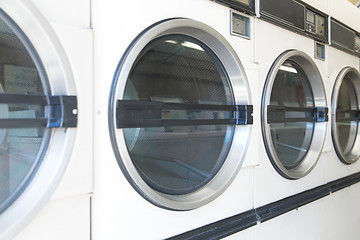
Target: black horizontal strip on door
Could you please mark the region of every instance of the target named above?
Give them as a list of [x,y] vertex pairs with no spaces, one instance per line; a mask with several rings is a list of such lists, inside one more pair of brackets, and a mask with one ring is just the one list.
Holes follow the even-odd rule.
[[[171,103],[166,102],[152,101],[128,100],[118,100],[116,110],[116,128],[129,128],[152,127],[174,126],[207,125],[245,125],[253,123],[253,105],[226,105],[204,104]],[[175,111],[189,111],[193,112],[200,111],[208,111],[228,113],[232,117],[224,117],[218,114],[213,113],[211,119],[210,117],[197,119],[186,119],[187,116],[182,116],[180,117],[173,114],[176,117],[166,116],[171,114]]]
[[247,211],[209,224],[169,238],[169,240],[175,240],[184,239],[188,240],[219,239],[226,237],[239,232],[277,217],[315,201],[325,197],[335,192],[343,189],[360,182],[360,172],[353,174],[328,183],[283,199],[272,203],[267,204],[261,207],[253,209]]
[[274,123],[297,122],[323,122],[328,121],[328,108],[324,107],[293,107],[277,106],[267,105],[267,123]]
[[336,113],[336,122],[344,122],[355,121],[359,121],[360,119],[360,110],[337,110]]
[[58,128],[68,128],[77,126],[77,96],[71,96],[35,95],[15,94],[0,94],[0,104],[9,104],[31,106],[40,106],[44,107],[44,116],[33,118],[0,118],[0,128],[35,128],[39,127]]

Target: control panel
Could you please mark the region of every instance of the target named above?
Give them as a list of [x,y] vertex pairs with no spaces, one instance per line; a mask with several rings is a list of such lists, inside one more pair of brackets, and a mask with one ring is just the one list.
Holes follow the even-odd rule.
[[305,28],[306,31],[316,35],[320,36],[324,38],[326,37],[326,21],[325,17],[318,14],[310,10],[306,9],[306,13]]
[[331,45],[342,50],[349,52],[356,55],[360,55],[360,33],[350,28],[349,27],[333,18],[332,17],[330,22],[331,26]]
[[299,0],[260,0],[260,17],[273,23],[279,25],[283,27],[307,36],[312,38],[318,41],[326,43],[328,42],[328,15],[321,12],[307,4]]

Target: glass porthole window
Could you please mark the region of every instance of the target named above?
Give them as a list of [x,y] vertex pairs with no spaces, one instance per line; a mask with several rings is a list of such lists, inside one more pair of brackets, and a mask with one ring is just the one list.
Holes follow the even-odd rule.
[[[159,24],[141,34],[133,44],[133,48],[121,62],[115,76],[110,105],[110,126],[114,149],[120,166],[130,182],[147,200],[161,207],[179,210],[186,210],[196,208],[215,198],[228,186],[240,167],[249,135],[249,126],[244,126],[252,122],[252,107],[248,105],[249,97],[246,81],[242,66],[225,40],[215,31],[203,24],[187,19],[172,19]],[[240,135],[244,137],[240,142],[239,149],[232,150],[234,142]],[[246,92],[243,96],[235,96],[233,86]],[[236,75],[238,84],[233,85],[232,80]],[[232,152],[240,154],[235,157]]]
[[[165,120],[176,121],[173,126],[160,123],[153,127],[146,127],[136,128],[135,133],[133,128],[125,128],[124,133],[126,145],[133,163],[142,177],[152,188],[164,193],[185,194],[197,189],[211,180],[223,163],[231,145],[234,133],[234,125],[209,125],[202,126],[188,125],[186,121],[196,123],[196,121],[209,118],[214,120],[231,118],[233,112],[224,110],[208,109],[186,109],[186,105],[191,106],[198,104],[233,105],[234,101],[226,73],[223,69],[219,60],[202,44],[194,39],[182,36],[173,36],[169,35],[163,38],[158,38],[148,45],[139,56],[129,75],[124,92],[124,100],[152,101],[156,103],[178,103],[178,109],[167,109],[161,112],[161,118]],[[184,124],[179,122],[184,120]]]
[[[75,135],[75,128],[77,124],[77,101],[75,96],[62,95],[69,92],[68,88],[73,86],[71,73],[63,71],[69,68],[65,61],[61,61],[63,52],[55,47],[58,43],[50,31],[47,36],[47,25],[43,26],[36,18],[27,3],[23,4],[15,2],[3,3],[0,13],[0,238],[8,238],[15,235],[26,219],[30,219],[50,197],[65,171]],[[27,28],[22,29],[25,20]],[[30,29],[31,37],[27,37]],[[56,88],[51,87],[56,84]]]
[[0,212],[4,211],[15,198],[19,195],[33,175],[40,161],[42,149],[46,146],[45,142],[49,140],[50,135],[45,125],[31,126],[32,124],[25,128],[15,128],[8,120],[14,121],[22,119],[35,120],[40,117],[44,116],[45,106],[34,103],[11,103],[5,104],[7,96],[11,100],[11,94],[18,94],[22,96],[39,96],[44,95],[45,90],[40,78],[41,73],[36,66],[30,54],[24,45],[11,28],[4,21],[0,20],[0,52],[1,50],[0,59],[1,78],[0,87],[0,106],[1,116],[0,145],[0,157],[1,161],[0,174]]
[[332,107],[333,105],[332,114],[332,137],[336,152],[341,161],[348,165],[358,160],[360,156],[359,133],[359,111],[360,107],[359,102],[360,80],[360,74],[356,69],[349,67],[345,67],[339,74],[336,80],[332,96]]
[[324,89],[320,74],[310,57],[300,51],[292,50],[284,53],[275,61],[268,75],[263,93],[262,108],[262,128],[265,145],[271,162],[277,171],[283,176],[290,179],[297,179],[308,174],[315,165],[319,156],[324,142],[327,117],[327,112]]

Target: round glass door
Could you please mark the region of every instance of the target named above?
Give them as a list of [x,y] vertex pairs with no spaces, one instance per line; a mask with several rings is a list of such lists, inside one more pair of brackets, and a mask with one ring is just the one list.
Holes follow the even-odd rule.
[[[49,140],[49,131],[46,126],[18,128],[8,124],[8,119],[13,122],[26,118],[29,122],[45,115],[45,107],[35,103],[25,103],[0,104],[0,121],[1,125],[0,136],[0,213],[4,211],[24,190],[35,173],[41,161],[43,153]],[[24,44],[24,36],[19,36],[14,32],[14,28],[8,25],[4,20],[0,19],[0,77],[0,99],[20,97],[24,95],[37,96],[43,95],[48,91],[43,83],[44,72],[42,67],[37,65],[29,51]]]
[[[161,111],[162,119],[179,121],[175,126],[168,126],[164,123],[157,127],[125,128],[124,133],[126,145],[132,162],[138,170],[143,179],[154,189],[165,194],[184,194],[189,193],[199,188],[211,180],[222,166],[231,145],[234,133],[234,125],[191,125],[192,120],[196,121],[204,119],[223,119],[232,117],[232,112],[226,111],[191,109],[185,109],[186,105],[212,104],[217,105],[233,105],[234,101],[228,78],[219,59],[202,43],[185,36],[173,36],[169,35],[154,40],[146,46],[135,61],[135,64],[131,70],[124,90],[124,100],[149,101],[158,103],[178,103],[179,109],[169,109]],[[185,121],[183,125],[180,121]]]
[[360,74],[356,69],[348,67],[342,70],[338,76],[334,88],[332,98],[333,112],[332,136],[336,152],[341,161],[347,164],[355,163],[360,157],[359,133],[358,129],[359,127],[359,98],[358,94],[360,90]]
[[72,75],[65,56],[56,36],[49,30],[50,26],[38,19],[39,15],[32,12],[33,7],[30,2],[4,1],[0,10],[0,239],[10,239],[18,233],[52,196],[66,169],[75,138],[77,122],[77,97],[65,95],[70,91],[75,91]]
[[[264,89],[262,107],[262,125],[265,145],[270,159],[276,170],[283,176],[290,179],[296,179],[306,175],[315,165],[323,144],[325,131],[323,126],[327,120],[327,109],[325,106],[325,99],[324,90],[321,77],[315,65],[309,57],[303,53],[298,51],[289,51],[282,54],[273,65]],[[320,142],[313,139],[320,139]]]
[[[310,122],[300,121],[297,122],[270,123],[270,127],[272,142],[278,158],[282,164],[287,169],[293,169],[301,163],[310,147],[314,128],[314,123]],[[314,107],[314,99],[310,83],[302,68],[294,62],[289,61],[285,61],[276,75],[270,99],[270,106],[278,107],[299,108]],[[286,117],[293,118],[301,118],[306,117],[306,112],[289,111],[285,113]]]
[[[161,207],[182,210],[191,209],[202,205],[218,196],[230,182],[239,167],[233,158],[228,165],[229,153],[235,137],[240,132],[248,137],[248,127],[244,125],[242,130],[236,130],[237,119],[239,107],[232,89],[231,80],[235,72],[240,76],[244,76],[242,67],[223,38],[210,28],[197,22],[186,19],[176,19],[162,23],[145,33],[136,45],[142,47],[129,53],[129,57],[119,65],[122,69],[118,69],[110,103],[110,117],[114,123],[110,125],[115,153],[120,166],[130,182],[147,200]],[[246,146],[241,146],[240,153],[239,164]],[[247,91],[244,78],[239,87]],[[124,73],[125,65],[129,65],[129,71]],[[219,182],[223,182],[224,186],[215,187]],[[237,165],[234,169],[229,169],[232,164]],[[223,64],[226,58],[230,63]],[[243,103],[248,104],[247,99]]]

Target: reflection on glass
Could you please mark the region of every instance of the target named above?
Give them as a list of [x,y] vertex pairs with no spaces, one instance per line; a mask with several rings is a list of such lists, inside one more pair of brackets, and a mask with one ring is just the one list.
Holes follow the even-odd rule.
[[[278,158],[284,166],[285,168],[290,169],[298,166],[305,156],[310,146],[312,138],[314,126],[314,123],[304,122],[286,122],[282,123],[271,123],[270,126],[271,135],[273,146]],[[280,68],[275,78],[271,93],[270,104],[272,106],[295,107],[314,107],[314,100],[309,80],[300,66],[287,60]],[[305,112],[287,112],[287,117],[305,117]]]
[[[6,209],[28,183],[34,170],[35,166],[38,162],[38,156],[44,132],[44,128],[10,129],[0,128],[0,212]],[[28,94],[34,95],[39,94],[43,95],[43,88],[35,65],[29,53],[19,38],[6,23],[0,20],[0,94],[4,93],[9,94]],[[35,118],[44,116],[44,110],[42,106],[31,105],[5,104],[0,104],[0,119],[17,118]]]
[[351,118],[351,110],[358,110],[358,103],[355,88],[349,76],[345,76],[342,82],[339,90],[337,102],[336,117],[336,126],[338,146],[337,146],[344,156],[349,158],[353,158],[353,156],[349,156],[353,150],[353,146],[355,142],[358,129],[358,124],[357,120]]
[[235,0],[235,2],[241,3],[246,5],[250,5],[251,4],[251,0]]
[[[131,159],[142,177],[154,190],[169,194],[186,194],[202,186],[212,179],[222,165],[231,144],[234,126],[206,125],[202,126],[179,126],[148,128],[130,128],[124,129],[125,140]],[[217,104],[228,105],[233,104],[233,99],[226,74],[220,62],[207,47],[192,38],[176,35],[171,35],[154,40],[140,54],[129,75],[124,94],[124,100],[139,100],[194,104]],[[178,110],[162,111],[162,119],[170,119],[185,120],[230,118],[232,113],[224,111]]]

